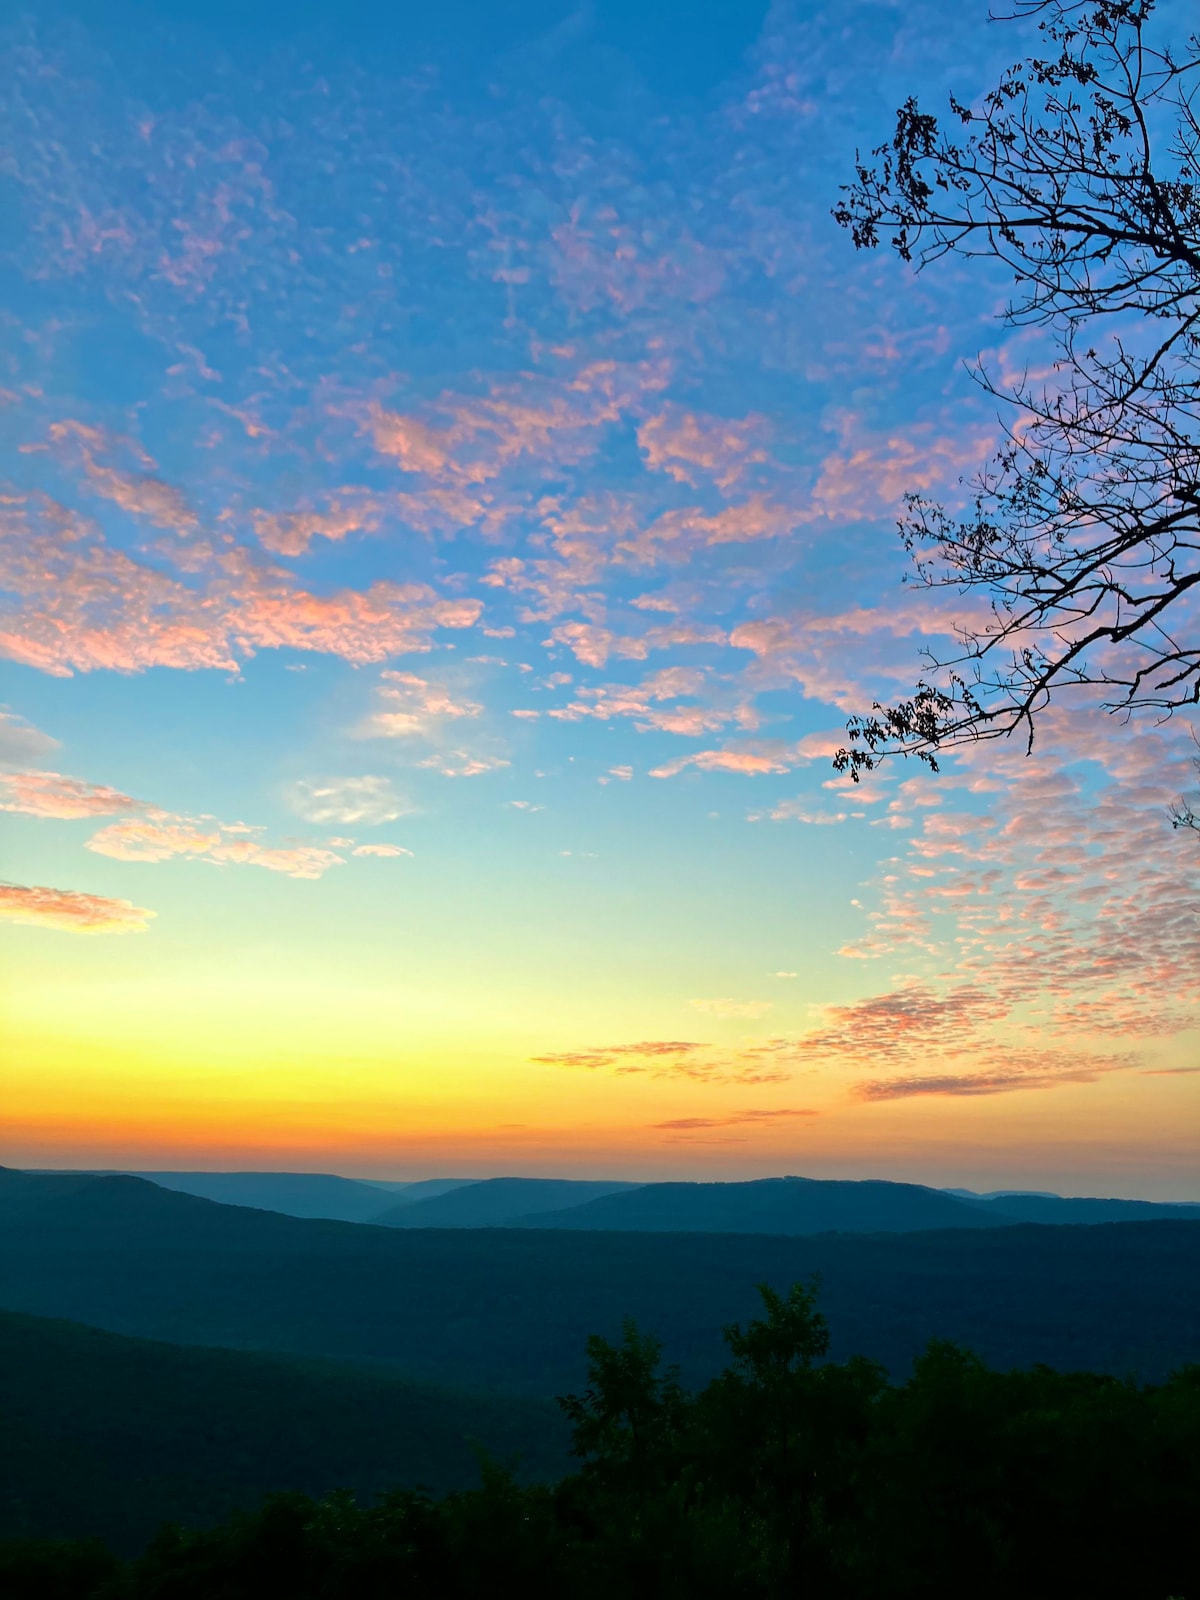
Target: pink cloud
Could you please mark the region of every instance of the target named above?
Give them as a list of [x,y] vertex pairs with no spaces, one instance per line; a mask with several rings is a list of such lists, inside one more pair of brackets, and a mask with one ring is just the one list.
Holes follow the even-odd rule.
[[1052,1089],[1065,1084],[1091,1083],[1105,1073],[1132,1069],[1138,1063],[1135,1054],[1089,1056],[1042,1051],[992,1050],[980,1069],[968,1072],[902,1076],[867,1080],[856,1087],[857,1098],[875,1102],[930,1096],[974,1097],[1019,1091]]
[[976,428],[941,434],[930,424],[921,424],[881,438],[863,431],[860,419],[852,415],[842,419],[843,449],[827,456],[821,464],[812,495],[814,510],[836,522],[865,520],[896,512],[907,492],[946,489],[960,476],[980,467],[995,443],[994,433]]
[[673,777],[690,766],[703,771],[720,771],[752,776],[788,772],[805,756],[797,755],[797,747],[782,741],[762,741],[757,744],[702,751],[678,758],[650,771],[650,777],[662,779]]
[[767,454],[760,443],[766,432],[766,418],[753,415],[739,421],[694,412],[669,404],[660,413],[647,419],[638,429],[638,442],[649,470],[667,472],[674,480],[695,486],[709,478],[724,492],[736,485],[752,465],[766,462]]
[[29,887],[0,883],[0,916],[21,924],[46,927],[83,934],[144,932],[156,913],[123,900],[40,886]]
[[686,1132],[749,1124],[767,1125],[776,1121],[785,1121],[797,1118],[811,1118],[821,1114],[813,1108],[763,1108],[736,1112],[724,1117],[692,1117],[675,1119],[650,1125],[657,1131]]
[[557,290],[583,311],[606,306],[627,315],[652,305],[705,303],[717,293],[724,280],[725,266],[720,255],[693,238],[686,229],[679,232],[669,248],[656,250],[648,246],[642,225],[622,222],[608,205],[600,206],[586,220],[582,201],[572,209],[571,218],[550,230],[555,253],[551,277]]
[[[181,492],[158,476],[154,461],[132,441],[110,435],[104,430],[71,420],[51,423],[48,433],[51,449],[62,458],[81,467],[87,486],[98,496],[155,525],[182,534],[193,532],[198,520]],[[133,467],[114,464],[111,457],[131,456]]]
[[[798,797],[780,802],[765,814],[772,821],[794,821],[809,825],[820,826],[837,825],[847,820],[849,812],[825,812],[815,809],[811,803]],[[752,815],[749,819],[753,821],[761,820],[762,813]]]
[[475,397],[444,393],[419,416],[389,410],[376,401],[367,406],[364,425],[378,453],[395,461],[401,470],[443,482],[474,485],[487,482],[523,460],[531,460],[541,472],[583,460],[597,448],[601,430],[641,403],[643,396],[662,390],[668,378],[659,362],[624,363],[603,359],[590,362],[569,378],[527,372],[514,379],[492,380],[485,394]]
[[434,631],[470,627],[483,610],[476,599],[445,599],[425,584],[378,581],[365,590],[318,595],[302,588],[288,572],[262,563],[250,552],[226,540],[210,545],[197,542],[179,551],[175,573],[111,547],[97,527],[43,496],[0,502],[0,586],[22,598],[21,610],[0,616],[0,654],[60,677],[94,669],[138,672],[156,666],[237,671],[238,659],[264,649],[288,648],[336,655],[359,664],[381,661],[391,655],[428,649]]
[[663,669],[633,686],[613,684],[581,688],[567,706],[551,709],[546,715],[557,720],[576,721],[588,718],[605,721],[617,718],[630,718],[639,732],[660,731],[695,737],[733,723],[749,728],[758,724],[756,714],[746,704],[667,706],[663,704],[707,692],[708,685],[704,671],[677,666]]
[[458,699],[444,686],[408,672],[389,670],[382,673],[376,696],[382,708],[366,719],[359,731],[368,737],[391,737],[430,736],[447,721],[478,717],[484,708],[480,704],[463,698]]
[[328,499],[324,510],[308,510],[285,513],[270,513],[260,510],[253,512],[251,518],[256,535],[264,547],[277,554],[294,557],[304,554],[316,537],[338,542],[355,533],[372,533],[378,530],[383,516],[384,507],[381,498],[344,489]]
[[141,809],[141,803],[115,789],[47,771],[25,771],[0,775],[0,810],[23,813],[44,818],[73,819],[107,815],[120,815]]
[[298,879],[318,879],[331,867],[343,864],[343,858],[328,848],[312,846],[268,846],[250,835],[255,831],[240,825],[223,825],[209,818],[188,818],[161,811],[148,816],[115,823],[100,830],[87,844],[88,850],[123,861],[160,863],[175,858],[190,858],[220,865],[253,865]]
[[696,506],[665,512],[635,537],[621,541],[617,548],[640,561],[654,562],[660,559],[686,560],[697,550],[721,545],[782,537],[791,532],[801,520],[792,508],[772,501],[762,494],[755,494],[745,501],[729,505],[715,512],[707,512]]
[[617,1075],[644,1074],[656,1077],[676,1077],[701,1082],[742,1084],[747,1086],[785,1081],[788,1075],[786,1068],[774,1064],[760,1051],[723,1051],[704,1043],[668,1040],[550,1053],[532,1058],[536,1063],[589,1070],[610,1069]]

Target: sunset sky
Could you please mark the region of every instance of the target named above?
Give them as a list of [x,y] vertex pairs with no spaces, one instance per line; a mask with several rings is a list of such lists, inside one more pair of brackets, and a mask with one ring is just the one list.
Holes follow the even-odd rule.
[[854,789],[830,769],[848,714],[911,688],[926,644],[981,605],[905,588],[895,514],[906,489],[955,498],[1000,437],[996,411],[966,369],[1036,370],[1046,347],[1003,324],[1004,280],[954,262],[917,276],[886,253],[858,256],[829,215],[860,147],[882,139],[900,99],[975,98],[1029,41],[1020,27],[988,25],[984,0],[770,5],[748,0],[457,0],[431,5],[94,0],[6,24],[0,34],[0,741],[3,1162],[14,1165],[286,1168],[369,1175],[884,1176],[934,1183],[1200,1199],[1200,848],[1166,814],[1191,781],[1189,725],[1122,724],[1081,703],[1049,717],[1033,753],[985,746],[935,776],[898,763]]

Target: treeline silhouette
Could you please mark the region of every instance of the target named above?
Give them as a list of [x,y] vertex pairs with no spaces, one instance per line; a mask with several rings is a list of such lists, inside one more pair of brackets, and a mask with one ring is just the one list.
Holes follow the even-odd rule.
[[460,1600],[507,1592],[531,1600],[608,1600],[617,1595],[643,1600],[792,1600],[1007,1600],[1018,1595],[1047,1600],[1163,1600],[1200,1595],[1200,1366],[1187,1367],[1159,1386],[1046,1368],[996,1373],[956,1344],[934,1340],[900,1386],[868,1358],[828,1362],[829,1332],[809,1282],[782,1294],[762,1286],[762,1316],[725,1328],[728,1365],[699,1392],[688,1392],[662,1360],[658,1341],[627,1321],[620,1341],[588,1340],[588,1386],[560,1402],[572,1426],[577,1469],[553,1486],[521,1486],[507,1468],[484,1460],[480,1487],[439,1498],[406,1489],[361,1506],[347,1493],[318,1500],[284,1494],[205,1531],[166,1527],[139,1558],[123,1563],[97,1543],[8,1542],[0,1548],[0,1591],[10,1600],[344,1600]]

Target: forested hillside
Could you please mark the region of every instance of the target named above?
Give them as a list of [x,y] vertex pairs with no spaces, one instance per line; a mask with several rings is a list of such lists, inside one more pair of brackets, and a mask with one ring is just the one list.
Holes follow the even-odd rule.
[[636,1185],[612,1181],[563,1180],[520,1178],[494,1178],[462,1186],[445,1194],[412,1201],[407,1194],[400,1197],[400,1203],[372,1219],[383,1225],[406,1227],[470,1227],[508,1225],[514,1219],[575,1208],[602,1196],[636,1189]]
[[802,1235],[829,1232],[910,1232],[937,1229],[1002,1226],[1018,1220],[986,1207],[975,1206],[926,1186],[880,1181],[811,1180],[789,1176],[739,1183],[707,1182],[656,1183],[599,1197],[543,1216],[517,1217],[512,1225],[564,1229],[761,1233]]
[[553,1487],[522,1487],[501,1471],[487,1468],[481,1488],[439,1501],[399,1490],[371,1506],[341,1494],[318,1504],[295,1494],[247,1511],[212,1531],[164,1530],[141,1559],[124,1566],[99,1546],[0,1543],[0,1587],[8,1600],[363,1600],[477,1600],[484,1595],[520,1595],[525,1600],[795,1600],[1013,1600],[1159,1600],[1196,1594],[1200,1563],[1194,1511],[1200,1495],[1200,1368],[1192,1367],[1157,1388],[1085,1373],[993,1372],[962,1348],[935,1340],[900,1387],[867,1359],[827,1364],[828,1330],[810,1285],[761,1294],[760,1315],[724,1331],[726,1367],[700,1393],[688,1393],[652,1336],[627,1321],[618,1340],[589,1339],[585,1382],[563,1401],[578,1469]]
[[883,1236],[788,1237],[518,1230],[406,1230],[293,1218],[207,1202],[131,1179],[42,1178],[0,1175],[0,1303],[10,1309],[76,1320],[142,1337],[390,1363],[423,1380],[552,1395],[579,1383],[583,1342],[592,1331],[612,1337],[627,1313],[659,1331],[690,1382],[709,1379],[721,1360],[720,1327],[752,1311],[755,1282],[783,1285],[820,1272],[838,1357],[864,1352],[901,1379],[930,1337],[954,1337],[999,1367],[1038,1363],[1159,1378],[1200,1351],[1200,1227],[1185,1221],[1056,1228],[1032,1225]]
[[0,1534],[102,1536],[123,1551],[136,1552],[165,1520],[200,1525],[257,1502],[270,1491],[298,1490],[319,1495],[344,1487],[368,1495],[386,1488],[423,1486],[438,1491],[466,1487],[478,1480],[478,1446],[534,1475],[554,1476],[565,1466],[566,1428],[554,1403],[415,1384],[386,1369],[354,1367],[284,1356],[186,1347],[126,1338],[70,1323],[0,1312],[0,1435],[3,1461]]

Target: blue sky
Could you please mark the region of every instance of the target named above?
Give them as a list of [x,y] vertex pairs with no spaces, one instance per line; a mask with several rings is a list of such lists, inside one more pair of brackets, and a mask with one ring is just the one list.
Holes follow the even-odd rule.
[[8,1015],[20,1071],[15,1158],[426,1170],[848,1171],[1180,1193],[1194,1182],[1195,936],[1186,857],[1163,819],[1188,770],[1185,730],[1113,728],[1088,711],[1064,716],[1031,762],[1007,751],[955,765],[939,783],[900,767],[851,792],[828,764],[848,714],[913,683],[921,644],[952,627],[956,601],[905,592],[894,515],[907,488],[955,498],[999,434],[966,363],[1016,371],[1043,352],[1001,324],[1003,280],[953,263],[918,278],[884,253],[858,257],[829,215],[859,147],[879,140],[904,95],[976,97],[1028,36],[970,6],[528,5],[67,7],[5,28],[3,288],[4,656]]

